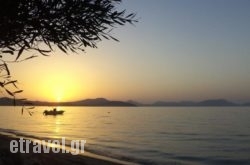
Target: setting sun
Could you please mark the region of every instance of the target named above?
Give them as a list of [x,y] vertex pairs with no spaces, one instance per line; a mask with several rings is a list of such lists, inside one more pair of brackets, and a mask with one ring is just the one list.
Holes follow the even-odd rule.
[[[25,94],[26,94],[35,99],[40,100],[58,102],[69,101],[73,100],[78,96],[84,91],[82,84],[76,82],[80,82],[80,75],[79,77],[77,72],[71,71],[61,63],[59,62],[54,62],[53,57],[50,62],[47,62],[47,66],[43,63],[37,64],[35,68],[33,64],[33,69],[28,71],[29,75],[37,75],[30,79],[24,79],[21,83],[25,89]],[[48,63],[53,63],[55,64],[53,65],[48,65]]]
[[75,81],[73,77],[72,76],[69,80],[66,75],[65,78],[62,74],[54,77],[52,76],[48,76],[48,78],[43,81],[41,85],[44,88],[40,89],[42,90],[42,95],[48,99],[49,100],[57,101],[58,102],[72,98],[77,92],[78,88],[78,86],[74,83]]

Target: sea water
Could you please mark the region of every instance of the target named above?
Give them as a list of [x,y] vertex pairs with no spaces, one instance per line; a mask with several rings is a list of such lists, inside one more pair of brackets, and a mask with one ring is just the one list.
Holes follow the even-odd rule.
[[36,107],[33,111],[32,117],[26,110],[22,115],[20,107],[6,107],[2,106],[0,109],[0,131],[15,134],[20,136],[29,137],[40,139],[59,139],[64,136],[69,144],[69,140],[86,140],[85,149],[90,152],[104,156],[141,164],[226,164],[250,164],[250,107],[59,107],[57,108],[65,110],[65,115],[55,116],[43,116],[42,111],[50,107]]

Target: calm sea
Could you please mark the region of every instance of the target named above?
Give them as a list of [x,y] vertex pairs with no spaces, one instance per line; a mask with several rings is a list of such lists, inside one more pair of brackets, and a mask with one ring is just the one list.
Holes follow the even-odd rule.
[[226,164],[250,164],[250,107],[183,107],[179,108],[175,107],[63,107],[59,108],[66,111],[64,115],[55,117],[51,116],[43,116],[42,112],[49,107],[36,107],[33,116],[29,116],[25,111],[21,116],[21,107],[0,107],[0,131],[36,138],[55,138],[66,137],[66,140],[80,139],[87,140],[85,147],[87,151],[101,155],[143,164]]

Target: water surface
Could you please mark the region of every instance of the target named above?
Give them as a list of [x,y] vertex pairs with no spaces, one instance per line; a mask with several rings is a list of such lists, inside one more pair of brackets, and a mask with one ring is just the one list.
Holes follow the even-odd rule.
[[60,116],[42,116],[43,109],[48,109],[48,107],[36,107],[32,116],[25,112],[21,115],[21,107],[0,107],[0,131],[7,132],[29,137],[42,138],[57,138],[66,137],[66,140],[71,140],[82,139],[87,140],[86,146],[86,150],[98,154],[138,163],[143,164],[250,164],[250,107],[167,107],[60,107],[66,111],[64,115]]

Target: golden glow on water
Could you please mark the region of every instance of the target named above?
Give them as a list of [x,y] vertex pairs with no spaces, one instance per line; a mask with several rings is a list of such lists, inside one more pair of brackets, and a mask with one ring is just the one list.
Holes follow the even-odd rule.
[[[58,136],[61,132],[61,127],[62,123],[61,118],[55,116],[54,119],[54,127],[51,127],[54,129],[50,131],[55,133],[54,134],[52,138],[60,138],[60,136]],[[56,107],[57,110],[61,110],[61,107]]]
[[61,122],[60,119],[56,119],[55,126],[55,133],[57,133],[57,135],[60,131]]
[[[54,138],[60,141],[63,136],[66,140],[66,144],[70,144],[69,140],[86,140],[86,146],[94,151],[101,151],[116,155],[118,153],[126,154],[127,153],[133,153],[133,156],[140,157],[144,153],[148,156],[150,152],[153,156],[148,159],[158,159],[160,164],[168,164],[169,162],[163,163],[166,158],[162,153],[168,153],[176,155],[184,155],[187,153],[197,156],[201,156],[201,161],[207,155],[218,158],[218,151],[215,147],[213,151],[214,146],[228,148],[228,141],[220,140],[226,138],[231,141],[235,146],[237,153],[233,159],[238,160],[239,156],[244,160],[248,160],[249,154],[246,154],[242,147],[250,147],[248,142],[249,132],[249,128],[245,125],[250,125],[249,114],[249,107],[56,107],[65,111],[65,115],[55,116],[46,116],[42,115],[43,110],[48,107],[37,107],[32,117],[26,111],[22,116],[18,108],[13,111],[12,107],[1,107],[0,114],[0,126],[7,131],[13,130],[30,136],[39,137],[44,140]],[[225,158],[232,157],[231,152],[221,151]],[[197,138],[203,140],[197,142]]]

